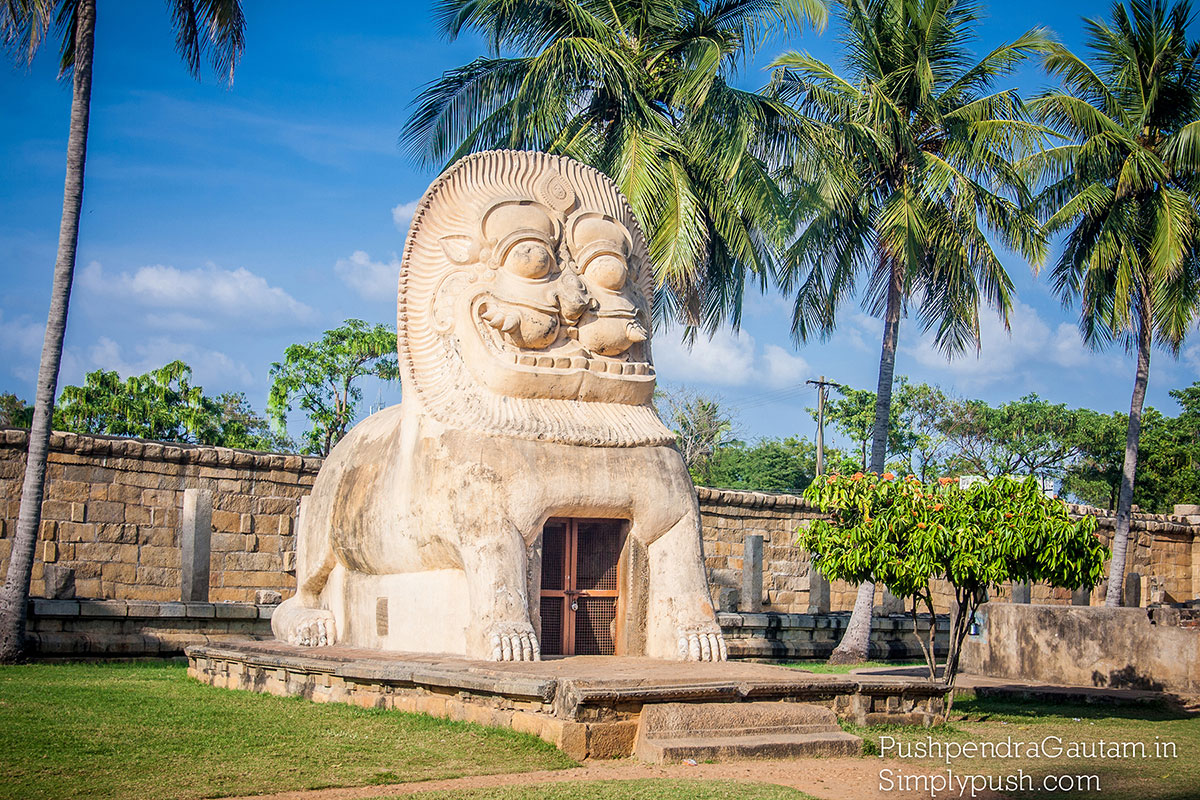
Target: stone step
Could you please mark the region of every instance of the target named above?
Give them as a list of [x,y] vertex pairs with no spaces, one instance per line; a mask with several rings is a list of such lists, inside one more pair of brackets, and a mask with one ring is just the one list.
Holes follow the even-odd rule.
[[811,704],[784,702],[728,703],[662,703],[645,705],[639,718],[636,754],[644,760],[656,763],[685,759],[762,758],[856,755],[861,752],[861,739],[842,731],[832,710]]
[[692,759],[696,761],[759,758],[786,758],[856,756],[861,754],[861,738],[842,731],[812,733],[752,735],[663,739],[638,738],[635,754],[642,760],[652,763],[662,763]]

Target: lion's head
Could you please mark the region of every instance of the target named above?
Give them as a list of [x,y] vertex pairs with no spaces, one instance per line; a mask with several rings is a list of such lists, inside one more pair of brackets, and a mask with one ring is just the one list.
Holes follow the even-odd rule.
[[483,432],[580,444],[626,446],[669,443],[675,439],[650,406],[656,378],[649,343],[652,277],[645,240],[629,206],[614,184],[598,171],[563,157],[525,151],[491,151],[462,158],[435,181],[420,202],[407,239],[400,277],[398,307],[398,342],[406,398],[416,393],[423,409],[447,425]]

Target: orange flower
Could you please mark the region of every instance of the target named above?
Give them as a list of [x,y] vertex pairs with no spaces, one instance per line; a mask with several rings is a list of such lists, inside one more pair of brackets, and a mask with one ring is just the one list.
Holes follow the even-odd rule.
[[944,504],[940,503],[937,503],[933,505],[933,510],[936,511],[940,511],[944,508]]
[[897,477],[893,473],[889,472],[884,472],[881,477],[885,480],[890,481]]
[[955,479],[951,477],[942,477],[938,479],[940,485],[944,486],[955,481]]
[[923,522],[920,522],[916,524],[919,529],[925,529],[927,528],[927,524]]
[[827,478],[827,485],[830,485],[836,482],[836,477],[832,476],[831,476]]
[[1006,519],[1010,519],[1014,516],[1013,514],[1009,512],[1005,512],[1004,516]]
[[865,475],[861,472],[857,472],[852,476],[852,480],[857,481],[861,480],[864,476]]

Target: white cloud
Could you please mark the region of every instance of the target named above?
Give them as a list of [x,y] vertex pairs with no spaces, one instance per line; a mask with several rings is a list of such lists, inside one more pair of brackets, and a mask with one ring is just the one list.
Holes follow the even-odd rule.
[[810,372],[810,367],[804,359],[773,344],[761,349],[752,336],[744,332],[735,335],[727,329],[720,330],[711,338],[700,335],[690,349],[682,342],[680,329],[670,328],[655,334],[655,365],[660,375],[669,380],[685,383],[702,383],[723,386],[761,385],[774,388],[800,384]]
[[349,286],[354,289],[364,298],[369,300],[390,299],[394,298],[397,291],[400,266],[399,258],[393,253],[388,262],[372,261],[368,253],[358,250],[346,259],[339,259],[335,264],[335,273]]
[[1181,357],[1184,363],[1196,374],[1200,376],[1200,342],[1193,342],[1185,347],[1182,352]]
[[396,228],[403,233],[407,234],[416,210],[419,204],[420,200],[414,200],[409,202],[399,204],[391,209],[392,218]]
[[100,294],[120,298],[152,310],[146,320],[151,323],[194,329],[211,326],[210,317],[234,318],[241,322],[302,321],[314,317],[313,310],[287,293],[284,289],[269,284],[266,279],[244,268],[226,270],[211,264],[192,270],[181,270],[172,266],[156,265],[142,267],[134,272],[121,272],[114,275],[106,274],[99,263],[93,262],[82,272],[83,287]]
[[[142,374],[161,367],[173,360],[181,360],[190,366],[193,372],[192,383],[202,385],[210,384],[219,385],[237,384],[250,387],[254,382],[253,374],[244,364],[219,351],[199,347],[194,344],[161,337],[152,338],[126,349],[110,338],[101,336],[88,350],[87,357],[92,369],[114,370],[124,377]],[[206,386],[206,394],[217,394]]]
[[0,311],[0,351],[3,355],[6,367],[14,377],[31,385],[35,383],[43,344],[44,324],[21,318],[13,320],[6,320]]
[[972,390],[1001,382],[1015,385],[1035,367],[1048,367],[1072,371],[1099,365],[1096,355],[1083,345],[1076,328],[1068,323],[1060,323],[1053,331],[1032,306],[1016,301],[1009,316],[1011,331],[1006,331],[1002,321],[992,312],[980,311],[980,349],[977,354],[972,348],[950,360],[934,345],[932,334],[920,335],[911,319],[902,322],[901,349],[925,367],[948,374],[961,389]]

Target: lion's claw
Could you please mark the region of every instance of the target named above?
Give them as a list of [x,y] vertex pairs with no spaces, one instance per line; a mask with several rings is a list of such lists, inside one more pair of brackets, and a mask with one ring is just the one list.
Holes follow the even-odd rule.
[[726,661],[728,657],[725,641],[721,633],[707,630],[696,630],[692,631],[681,631],[678,641],[679,659],[687,661]]
[[489,639],[492,648],[491,661],[541,661],[540,646],[534,633],[530,630],[505,630],[492,633]]

